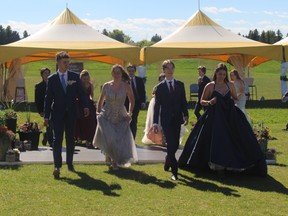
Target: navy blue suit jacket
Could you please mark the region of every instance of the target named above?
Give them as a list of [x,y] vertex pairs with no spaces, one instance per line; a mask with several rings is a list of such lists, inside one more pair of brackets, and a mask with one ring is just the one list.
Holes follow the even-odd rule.
[[79,75],[79,74],[69,71],[68,72],[66,94],[61,84],[60,78],[57,72],[56,72],[48,77],[48,83],[45,101],[45,114],[44,118],[49,119],[51,113],[51,119],[53,122],[57,121],[63,121],[64,117],[68,114],[68,118],[72,120],[76,120],[79,115],[78,107],[76,102],[77,96],[83,104],[83,107],[88,107],[88,102],[85,96]]
[[44,103],[46,91],[46,82],[42,80],[41,82],[35,85],[35,102],[37,109],[38,113],[40,114],[44,112]]
[[[165,80],[164,80],[158,84],[155,88],[156,88],[155,95],[155,103],[154,110],[153,123],[159,124],[158,123],[159,116],[160,114],[161,124],[164,128],[165,126],[169,126],[171,118],[177,119],[176,120],[176,122],[180,125],[184,123],[183,117],[188,115],[187,103],[184,85],[182,81],[174,80],[174,93],[171,95],[168,87]],[[161,107],[161,112],[160,110]]]

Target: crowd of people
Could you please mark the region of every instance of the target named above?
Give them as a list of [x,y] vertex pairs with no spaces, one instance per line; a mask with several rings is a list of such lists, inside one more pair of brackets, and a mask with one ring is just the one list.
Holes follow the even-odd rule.
[[[178,161],[175,155],[180,143],[183,128],[188,124],[189,116],[184,83],[174,78],[175,64],[170,60],[165,60],[162,64],[162,72],[159,76],[158,83],[153,89],[148,108],[144,133],[142,140],[143,144],[162,144],[167,150],[164,166],[164,171],[171,171],[171,180],[178,180],[178,169],[205,170],[211,170],[219,172],[242,172],[265,176],[267,172],[267,167],[264,156],[254,134],[245,111],[245,104],[246,100],[244,90],[245,84],[236,70],[231,70],[229,82],[227,67],[220,62],[215,69],[212,81],[206,76],[206,66],[198,66],[198,83],[199,87],[198,96],[194,112],[197,118],[197,122],[189,135]],[[118,64],[113,65],[111,71],[112,80],[103,84],[96,104],[93,94],[94,90],[89,72],[84,69],[79,75],[69,70],[70,55],[63,51],[56,54],[57,71],[50,75],[50,69],[44,67],[40,72],[42,81],[35,86],[35,101],[39,113],[44,119],[44,125],[48,128],[43,138],[43,145],[49,144],[53,149],[54,168],[53,175],[57,180],[60,176],[60,170],[62,166],[62,144],[64,132],[66,140],[66,161],[69,171],[75,172],[73,161],[76,140],[85,140],[87,147],[100,149],[106,158],[106,162],[111,170],[118,170],[120,166],[128,167],[138,161],[135,141],[139,111],[146,108],[146,92],[143,79],[136,76],[136,66],[130,65],[125,68]]]

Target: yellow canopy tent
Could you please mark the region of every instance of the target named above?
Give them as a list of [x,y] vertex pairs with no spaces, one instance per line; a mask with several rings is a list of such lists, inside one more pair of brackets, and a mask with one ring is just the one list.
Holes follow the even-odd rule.
[[[122,43],[104,35],[86,24],[75,15],[67,8],[63,12],[44,28],[38,32],[28,37],[13,43],[1,46],[0,47],[0,63],[6,72],[8,68],[8,74],[4,89],[5,95],[5,100],[10,100],[14,98],[15,92],[15,80],[10,79],[17,79],[20,65],[31,62],[44,60],[55,59],[56,52],[64,50],[68,52],[73,60],[91,60],[111,64],[120,64],[125,65],[126,63],[139,64],[139,56],[140,48],[123,43]],[[2,72],[2,78],[5,79],[6,75]],[[17,62],[17,67],[15,66],[15,62]]]
[[118,63],[123,64],[126,62],[137,64],[139,63],[139,54],[140,48],[123,43],[120,42],[106,36],[89,26],[82,21],[67,8],[47,26],[38,32],[26,38],[10,44],[0,46],[0,63],[6,63],[5,67],[9,67],[13,59],[20,58],[22,64],[35,61],[51,59],[55,59],[55,53],[62,50],[68,51],[72,59],[92,60],[112,64]]
[[233,33],[225,29],[213,21],[199,9],[185,24],[176,31],[164,39],[149,47],[142,48],[140,54],[140,60],[146,64],[170,58],[172,59],[179,58],[199,58],[212,59],[231,63],[238,71],[243,73],[246,66],[254,66],[271,59],[280,60],[282,59],[281,45],[270,45],[251,40]]

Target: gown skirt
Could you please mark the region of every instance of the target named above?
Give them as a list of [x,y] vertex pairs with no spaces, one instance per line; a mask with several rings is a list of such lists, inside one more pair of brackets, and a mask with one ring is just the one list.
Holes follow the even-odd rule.
[[252,128],[245,115],[239,108],[235,106],[230,94],[230,90],[225,96],[214,90],[212,97],[217,97],[217,103],[214,105],[209,107],[195,125],[187,140],[181,155],[180,156],[178,162],[180,168],[191,169],[210,170],[221,170],[244,171],[254,175],[267,176],[267,167],[264,155],[261,150]]
[[105,104],[99,115],[97,117],[97,126],[95,134],[93,141],[93,145],[101,150],[102,153],[109,157],[115,162],[119,165],[128,166],[132,163],[136,163],[138,159],[135,142],[130,128],[129,122],[126,120],[127,114],[124,104],[126,98],[126,94],[124,88],[117,93],[113,92],[111,88],[107,88],[106,99]]

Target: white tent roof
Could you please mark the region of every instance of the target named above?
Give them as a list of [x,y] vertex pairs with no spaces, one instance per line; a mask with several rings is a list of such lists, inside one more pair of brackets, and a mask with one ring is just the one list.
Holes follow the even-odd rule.
[[4,63],[13,59],[21,57],[21,64],[33,61],[48,59],[55,59],[55,53],[62,50],[68,51],[72,59],[80,59],[93,60],[112,64],[117,63],[129,62],[138,64],[139,60],[139,54],[140,48],[122,43],[106,36],[100,33],[83,22],[67,8],[46,27],[38,32],[26,38],[19,41],[2,46],[0,46],[0,62]]
[[283,47],[283,59],[284,61],[288,61],[288,37],[285,38],[275,43],[275,45],[282,45]]
[[261,58],[257,58],[257,62],[253,62],[256,65],[270,59],[281,60],[282,56],[281,51],[281,46],[277,46],[266,44],[251,40],[233,33],[230,31],[225,29],[213,21],[200,10],[199,10],[182,26],[175,32],[152,46],[143,48],[141,49],[140,60],[146,63],[150,63],[170,58],[205,58],[218,60],[234,64],[232,59],[237,59],[243,67],[247,66],[251,60],[257,56],[261,56]]

